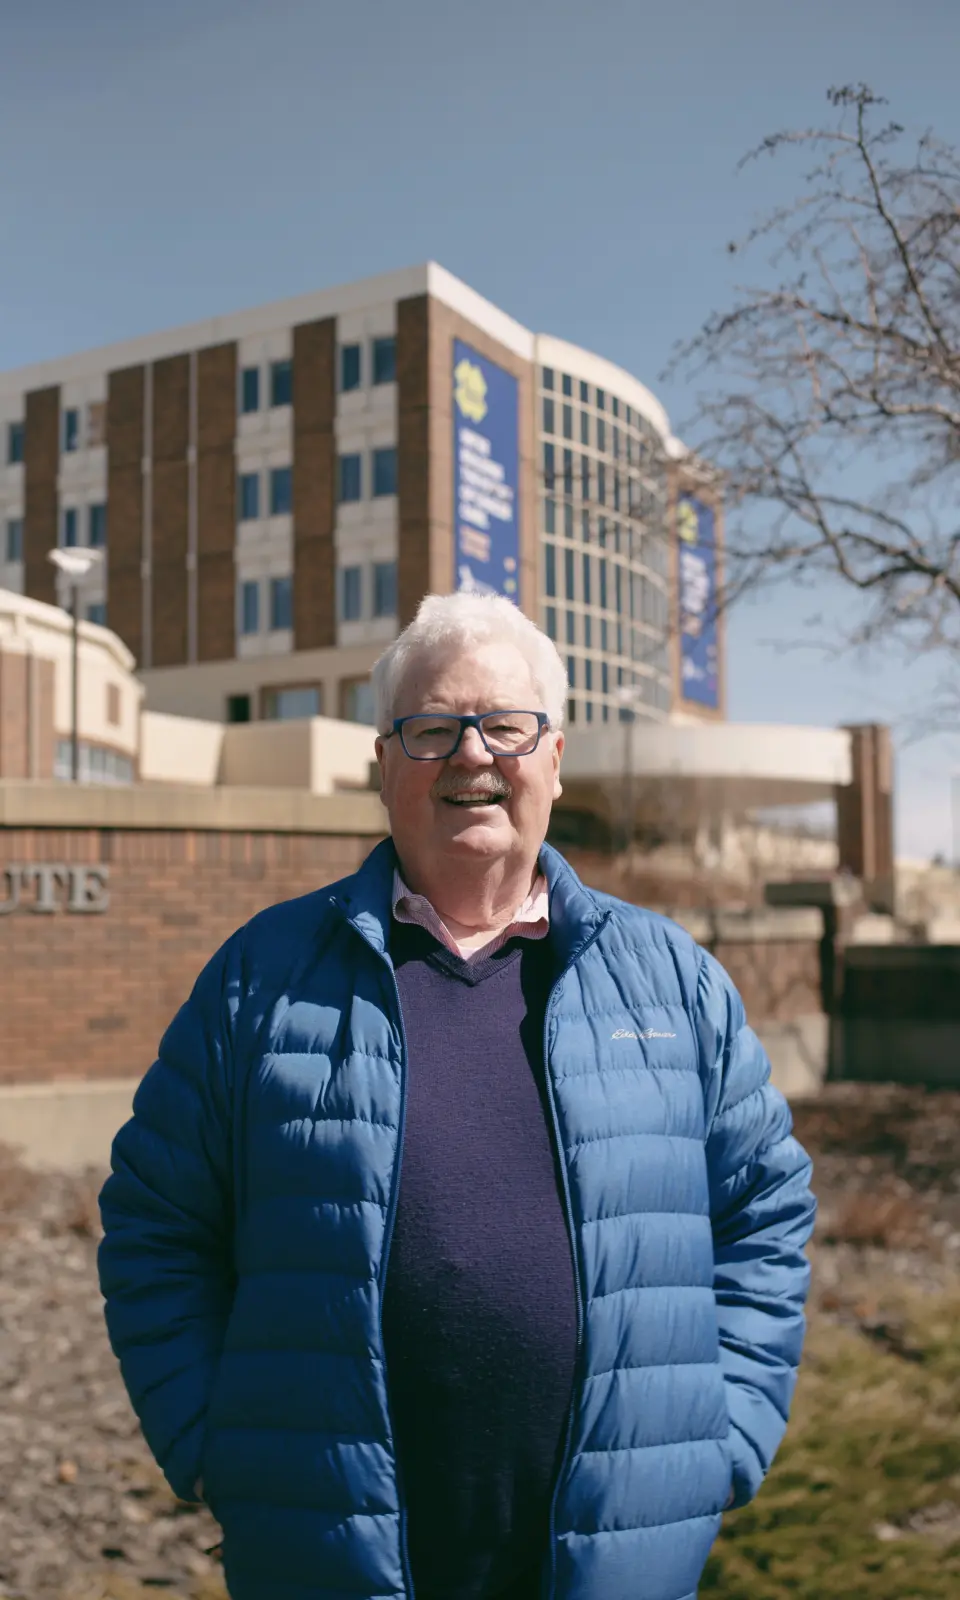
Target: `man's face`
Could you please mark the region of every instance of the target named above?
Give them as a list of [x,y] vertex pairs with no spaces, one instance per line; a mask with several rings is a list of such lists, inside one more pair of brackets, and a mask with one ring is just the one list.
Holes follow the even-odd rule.
[[[534,860],[546,833],[552,802],[560,793],[559,770],[564,734],[545,729],[536,750],[524,757],[491,756],[484,747],[477,729],[468,727],[456,753],[446,760],[416,761],[406,756],[398,735],[376,741],[382,779],[382,798],[389,814],[392,834],[400,859],[408,866],[445,860]],[[402,682],[395,715],[402,716],[424,713],[479,714],[495,710],[544,710],[527,663],[515,646],[506,643],[476,646],[464,654],[425,652],[413,657]]]

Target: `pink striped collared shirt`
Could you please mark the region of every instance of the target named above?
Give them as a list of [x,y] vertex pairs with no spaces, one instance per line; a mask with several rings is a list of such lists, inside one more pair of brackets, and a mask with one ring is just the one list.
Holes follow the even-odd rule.
[[476,949],[462,949],[427,898],[412,892],[403,881],[399,871],[395,869],[393,887],[393,915],[396,921],[421,926],[449,950],[467,959],[480,955],[490,956],[500,950],[509,939],[516,936],[537,939],[545,938],[549,931],[549,898],[547,882],[542,873],[538,873],[531,890],[509,924],[495,934],[487,944]]

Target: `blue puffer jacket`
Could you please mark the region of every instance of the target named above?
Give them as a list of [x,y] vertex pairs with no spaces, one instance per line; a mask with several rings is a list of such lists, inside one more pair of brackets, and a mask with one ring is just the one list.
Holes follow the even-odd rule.
[[[223,1528],[226,1576],[233,1600],[396,1600],[411,1593],[381,1340],[380,1303],[400,1175],[405,1093],[404,1031],[387,947],[394,856],[388,841],[350,879],[259,914],[215,955],[167,1032],[113,1148],[113,1172],[102,1192],[101,1280],[111,1341],[148,1442],[178,1496],[195,1499],[198,1482]],[[809,1165],[737,995],[719,966],[672,923],[585,888],[557,852],[545,847],[552,933],[564,966],[549,1000],[545,1028],[551,1107],[577,1264],[580,1323],[579,1368],[567,1453],[556,1487],[544,1600],[692,1600],[732,1486],[739,1506],[756,1494],[784,1431],[802,1345],[808,1270],[803,1251],[814,1221]]]

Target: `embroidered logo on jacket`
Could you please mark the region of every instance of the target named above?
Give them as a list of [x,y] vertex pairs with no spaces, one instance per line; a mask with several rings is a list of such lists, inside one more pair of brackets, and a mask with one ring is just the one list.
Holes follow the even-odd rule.
[[618,1029],[611,1036],[612,1040],[625,1039],[639,1040],[668,1039],[676,1038],[676,1032],[647,1029],[639,1033],[624,1029]]

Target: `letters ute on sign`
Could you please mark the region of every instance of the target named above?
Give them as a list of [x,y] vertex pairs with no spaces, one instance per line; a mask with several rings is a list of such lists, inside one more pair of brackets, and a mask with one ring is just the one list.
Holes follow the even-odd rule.
[[0,916],[20,911],[45,914],[56,914],[62,911],[75,914],[96,914],[105,912],[109,905],[108,879],[109,867],[102,865],[71,865],[55,863],[10,864],[0,869]]

